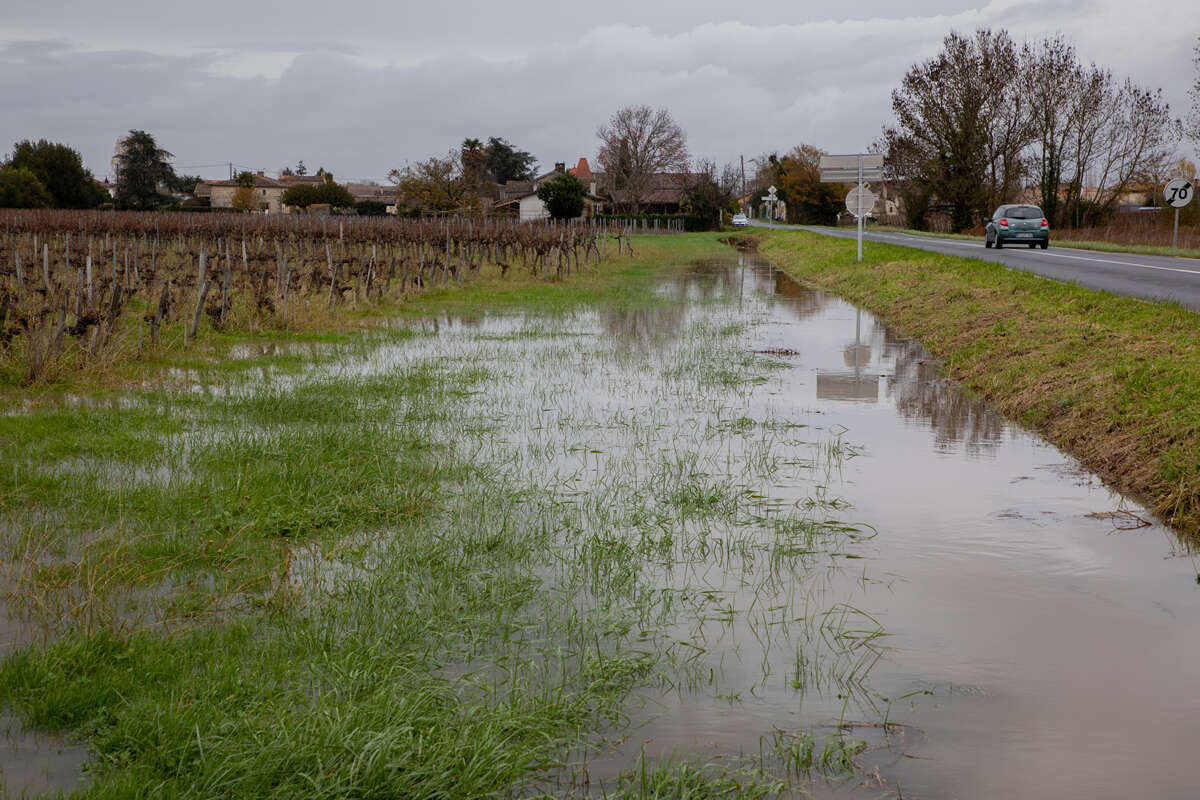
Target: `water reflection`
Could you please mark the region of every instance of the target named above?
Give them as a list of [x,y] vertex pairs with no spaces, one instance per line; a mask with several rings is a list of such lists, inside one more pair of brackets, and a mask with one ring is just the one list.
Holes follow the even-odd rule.
[[890,350],[894,359],[894,372],[887,381],[887,388],[901,416],[927,422],[935,434],[939,446],[961,443],[970,451],[978,454],[994,447],[1002,441],[1006,428],[1006,422],[982,400],[971,396],[942,378],[937,365],[917,342],[892,338]]

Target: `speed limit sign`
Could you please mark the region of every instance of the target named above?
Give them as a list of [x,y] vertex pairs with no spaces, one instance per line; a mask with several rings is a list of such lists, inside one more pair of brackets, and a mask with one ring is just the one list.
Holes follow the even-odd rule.
[[1187,205],[1191,201],[1195,191],[1195,187],[1192,181],[1182,178],[1176,178],[1167,183],[1164,188],[1164,199],[1168,205],[1174,208],[1181,208]]

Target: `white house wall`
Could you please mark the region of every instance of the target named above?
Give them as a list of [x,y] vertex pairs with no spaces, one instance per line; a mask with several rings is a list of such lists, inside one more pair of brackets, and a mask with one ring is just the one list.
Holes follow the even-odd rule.
[[530,195],[521,198],[519,202],[520,210],[520,221],[534,221],[548,219],[550,215],[543,202],[535,195]]

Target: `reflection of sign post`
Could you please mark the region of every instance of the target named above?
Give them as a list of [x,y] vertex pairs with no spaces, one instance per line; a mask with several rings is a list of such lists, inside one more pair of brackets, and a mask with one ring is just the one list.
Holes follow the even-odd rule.
[[1167,183],[1164,188],[1164,199],[1168,205],[1175,209],[1174,220],[1173,240],[1172,247],[1176,249],[1179,218],[1179,209],[1190,203],[1195,192],[1195,179],[1189,180],[1182,178],[1176,178]]
[[[819,165],[821,182],[854,182],[856,187],[854,191],[863,192],[870,196],[872,206],[875,198],[863,186],[864,181],[883,180],[883,154],[855,154],[850,155],[821,156]],[[847,209],[857,217],[858,244],[857,255],[858,262],[862,262],[863,209],[869,210],[865,196],[859,195],[862,202],[861,207],[856,200],[854,208],[850,204],[850,197],[847,198]]]

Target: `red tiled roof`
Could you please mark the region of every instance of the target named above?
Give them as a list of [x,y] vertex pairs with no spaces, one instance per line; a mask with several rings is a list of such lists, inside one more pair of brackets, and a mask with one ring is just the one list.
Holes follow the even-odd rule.
[[568,172],[579,179],[584,180],[591,178],[593,174],[590,169],[590,166],[586,157],[581,157],[575,167],[568,170]]

